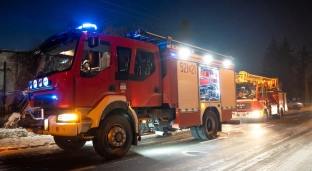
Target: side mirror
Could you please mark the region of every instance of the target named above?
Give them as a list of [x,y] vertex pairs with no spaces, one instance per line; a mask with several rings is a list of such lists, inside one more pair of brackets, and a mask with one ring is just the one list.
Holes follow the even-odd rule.
[[89,37],[88,40],[88,44],[89,48],[93,48],[98,46],[100,41],[99,37],[95,36],[93,37]]
[[89,54],[89,64],[90,68],[99,67],[99,63],[100,53],[97,51],[90,51]]

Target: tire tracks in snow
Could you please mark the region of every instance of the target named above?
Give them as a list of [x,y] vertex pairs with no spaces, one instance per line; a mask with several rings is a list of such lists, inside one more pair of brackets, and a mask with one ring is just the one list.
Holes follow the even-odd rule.
[[[275,133],[271,135],[263,135],[263,137],[268,137],[268,139],[261,139],[260,144],[264,145],[258,145],[248,149],[243,147],[250,146],[243,142],[248,140],[241,140],[237,142],[233,142],[225,145],[223,145],[223,153],[215,155],[215,159],[214,162],[204,166],[196,168],[192,170],[205,170],[207,169],[212,170],[216,169],[217,170],[245,170],[251,168],[258,163],[264,160],[274,154],[283,152],[283,150],[289,149],[289,144],[287,142],[302,136],[309,133],[311,129],[311,123],[310,118],[304,121],[300,124],[295,126],[291,126],[279,131],[272,131]],[[231,141],[235,140],[235,137],[231,137],[229,136],[227,141]],[[246,143],[253,144],[257,144],[255,140],[250,140],[252,141]],[[261,128],[266,129],[273,126],[271,124]],[[242,142],[242,143],[232,149],[238,142]],[[243,149],[240,152],[239,149]]]

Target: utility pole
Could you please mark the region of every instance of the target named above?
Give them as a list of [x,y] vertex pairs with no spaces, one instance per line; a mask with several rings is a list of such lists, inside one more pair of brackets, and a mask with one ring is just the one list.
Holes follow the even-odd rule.
[[3,66],[3,71],[4,75],[3,80],[3,91],[2,102],[3,102],[1,110],[1,113],[4,117],[5,113],[5,109],[6,101],[5,103],[6,99],[6,61],[4,61]]
[[309,95],[310,97],[309,92],[308,77],[308,66],[306,63],[304,70],[305,68],[305,77],[304,75],[305,81],[305,100],[306,104],[309,104]]
[[305,99],[305,103],[308,105],[310,104],[309,99],[310,94],[309,93],[308,77],[309,73],[308,75],[309,71],[308,68],[309,64],[311,61],[309,54],[311,52],[307,52],[305,48],[305,47],[304,45],[302,49],[299,53],[299,55],[301,59],[304,75],[304,83],[305,91],[304,95]]

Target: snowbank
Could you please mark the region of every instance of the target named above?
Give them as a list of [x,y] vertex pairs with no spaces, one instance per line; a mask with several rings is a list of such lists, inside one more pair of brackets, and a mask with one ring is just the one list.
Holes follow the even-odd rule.
[[9,138],[15,138],[24,137],[31,136],[31,134],[29,134],[26,130],[26,129],[19,128],[13,129],[8,129],[0,128],[0,143],[2,139]]
[[28,133],[26,129],[21,128],[11,129],[6,129],[0,128],[0,153],[2,152],[1,151],[22,149],[31,148],[48,145],[53,145],[55,144],[52,136],[48,135],[42,135],[36,134],[29,132]]

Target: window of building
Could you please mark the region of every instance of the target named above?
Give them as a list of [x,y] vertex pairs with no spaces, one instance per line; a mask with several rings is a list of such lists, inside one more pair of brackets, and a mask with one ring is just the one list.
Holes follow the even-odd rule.
[[154,57],[154,53],[147,51],[138,49],[136,52],[136,55],[134,69],[134,74],[137,75],[148,75],[152,74],[155,70],[155,64]]

